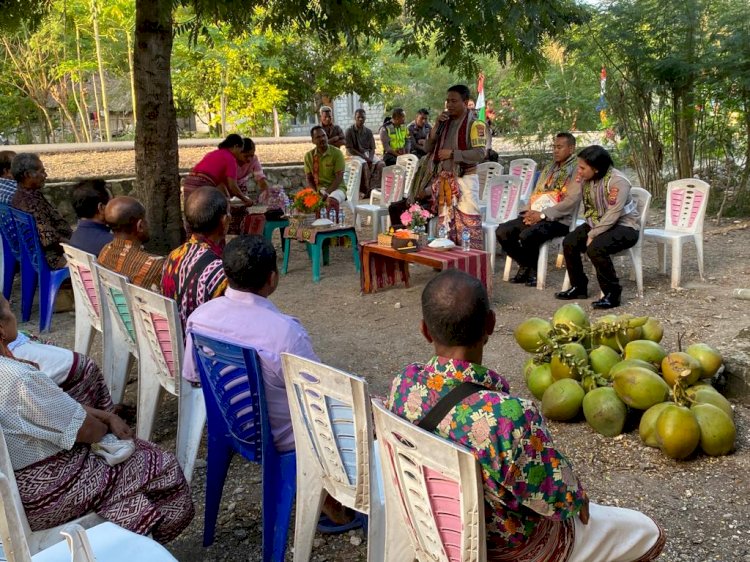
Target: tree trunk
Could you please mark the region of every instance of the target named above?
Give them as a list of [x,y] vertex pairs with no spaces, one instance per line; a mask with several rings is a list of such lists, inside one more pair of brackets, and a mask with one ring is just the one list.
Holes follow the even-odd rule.
[[276,106],[273,106],[273,136],[276,138],[280,137],[280,125],[278,113]]
[[92,135],[90,118],[88,105],[86,99],[85,92],[83,86],[83,78],[80,43],[80,33],[78,25],[75,25],[76,37],[76,43],[78,67],[77,69],[78,79],[78,83],[83,121],[82,126],[88,143],[93,141]]
[[97,0],[92,0],[91,4],[92,10],[92,19],[97,59],[98,70],[100,81],[102,107],[104,116],[106,139],[109,143],[111,139],[111,134],[109,120],[109,110],[107,98],[104,71],[101,52],[101,45],[98,22],[98,9]]
[[145,206],[152,236],[149,248],[153,251],[165,252],[179,245],[181,240],[182,220],[180,206],[180,191],[176,115],[172,93],[170,66],[173,37],[172,0],[136,0],[136,19],[134,60],[136,104],[137,113],[140,117],[136,124],[135,146],[136,154],[136,194]]
[[135,89],[135,80],[133,64],[133,49],[131,35],[131,29],[126,30],[127,49],[131,94],[131,98],[133,114],[132,121],[133,126],[135,126],[137,119],[137,113]]
[[97,91],[96,78],[93,74],[91,78],[92,87],[94,95],[96,111],[96,117],[95,122],[97,130],[98,136],[97,141],[101,142],[103,139],[102,135],[101,122],[101,109],[99,101],[99,97]]

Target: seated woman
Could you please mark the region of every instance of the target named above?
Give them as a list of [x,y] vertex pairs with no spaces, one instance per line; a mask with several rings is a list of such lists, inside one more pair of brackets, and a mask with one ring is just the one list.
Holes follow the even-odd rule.
[[236,134],[231,134],[218,145],[218,149],[207,153],[193,168],[189,175],[182,179],[183,201],[187,200],[188,196],[197,189],[204,186],[211,186],[220,190],[228,197],[236,197],[240,199],[248,206],[252,206],[252,200],[243,193],[237,184],[238,172],[238,163],[240,159],[244,144],[242,137]]
[[638,240],[640,219],[637,207],[630,195],[631,184],[622,172],[614,168],[612,159],[607,150],[595,144],[578,152],[578,166],[576,180],[563,203],[544,211],[553,221],[562,217],[562,213],[570,212],[583,201],[585,222],[567,235],[563,243],[563,251],[571,286],[569,290],[556,293],[555,297],[562,300],[570,300],[578,298],[588,298],[588,280],[583,269],[582,254],[586,253],[594,266],[603,297],[592,303],[593,308],[607,309],[619,306],[622,289],[610,256],[635,245]]
[[122,419],[112,413],[112,402],[106,388],[97,387],[94,391],[86,391],[81,385],[91,384],[92,377],[66,380],[67,394],[33,363],[15,358],[6,344],[17,339],[16,321],[6,300],[0,295],[0,427],[3,431],[19,491],[31,529],[38,530],[57,526],[93,511],[102,517],[134,532],[152,535],[158,542],[167,542],[177,537],[193,518],[194,510],[188,485],[174,455],[163,451],[152,443],[135,439],[135,450],[127,459],[112,466],[91,447],[109,433],[120,439],[133,439],[132,431]]

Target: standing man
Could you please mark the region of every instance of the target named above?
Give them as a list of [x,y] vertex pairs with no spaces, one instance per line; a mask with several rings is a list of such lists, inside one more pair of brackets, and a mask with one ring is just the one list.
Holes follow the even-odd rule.
[[326,106],[322,106],[319,111],[320,121],[320,125],[322,126],[328,137],[328,143],[339,149],[345,145],[345,136],[343,131],[340,126],[333,124],[332,111],[330,107]]
[[364,125],[366,120],[366,111],[360,108],[355,111],[354,124],[346,130],[346,148],[349,155],[358,157],[364,160],[365,164],[362,168],[361,197],[368,197],[372,189],[379,187],[382,169],[386,164],[375,155],[375,140],[372,131]]
[[328,207],[338,210],[340,204],[346,200],[346,187],[343,183],[343,176],[345,165],[344,155],[339,149],[329,144],[327,135],[321,124],[311,127],[311,138],[315,148],[304,155],[304,169],[308,186],[312,187],[322,195],[326,201]]
[[426,140],[432,127],[428,122],[429,112],[427,108],[423,108],[418,110],[416,117],[407,127],[410,142],[411,154],[416,155],[419,159],[427,154],[424,148]]
[[455,85],[447,90],[446,101],[446,110],[439,115],[425,143],[425,150],[430,153],[434,165],[437,169],[437,177],[432,184],[433,196],[433,206],[441,221],[445,221],[449,238],[456,244],[460,244],[462,234],[465,229],[469,231],[471,248],[483,249],[482,219],[479,208],[479,183],[476,171],[476,165],[485,159],[486,127],[483,122],[475,120],[467,106],[470,93],[466,85]]
[[578,165],[575,154],[576,138],[569,132],[560,132],[553,138],[553,162],[542,170],[526,208],[519,212],[519,217],[498,226],[496,236],[498,242],[509,256],[520,265],[518,272],[510,281],[514,283],[523,283],[531,287],[536,286],[536,272],[539,249],[543,243],[553,238],[567,235],[573,215],[568,211],[553,220],[552,216],[558,209],[558,205],[565,197]]
[[380,136],[384,154],[383,159],[386,166],[394,165],[398,156],[409,153],[409,134],[405,124],[405,111],[401,108],[394,108],[391,115],[391,119],[390,123],[386,124],[381,131]]

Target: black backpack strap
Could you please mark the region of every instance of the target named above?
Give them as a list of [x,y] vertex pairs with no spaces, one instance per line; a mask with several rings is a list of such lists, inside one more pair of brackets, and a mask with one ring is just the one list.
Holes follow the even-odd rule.
[[442,397],[419,422],[417,425],[421,428],[427,431],[432,432],[445,417],[451,409],[467,397],[477,392],[484,390],[489,390],[488,388],[473,382],[464,381],[450,390],[447,394]]

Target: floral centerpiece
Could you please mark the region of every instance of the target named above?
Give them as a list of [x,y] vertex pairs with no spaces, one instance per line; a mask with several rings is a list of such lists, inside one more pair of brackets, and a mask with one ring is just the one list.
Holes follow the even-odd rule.
[[315,213],[325,205],[325,202],[323,198],[317,191],[310,187],[306,187],[295,194],[292,203],[292,207],[301,214],[310,214]]
[[426,230],[427,221],[433,216],[430,212],[423,208],[418,204],[413,204],[404,212],[400,216],[401,223],[410,230],[420,233]]

